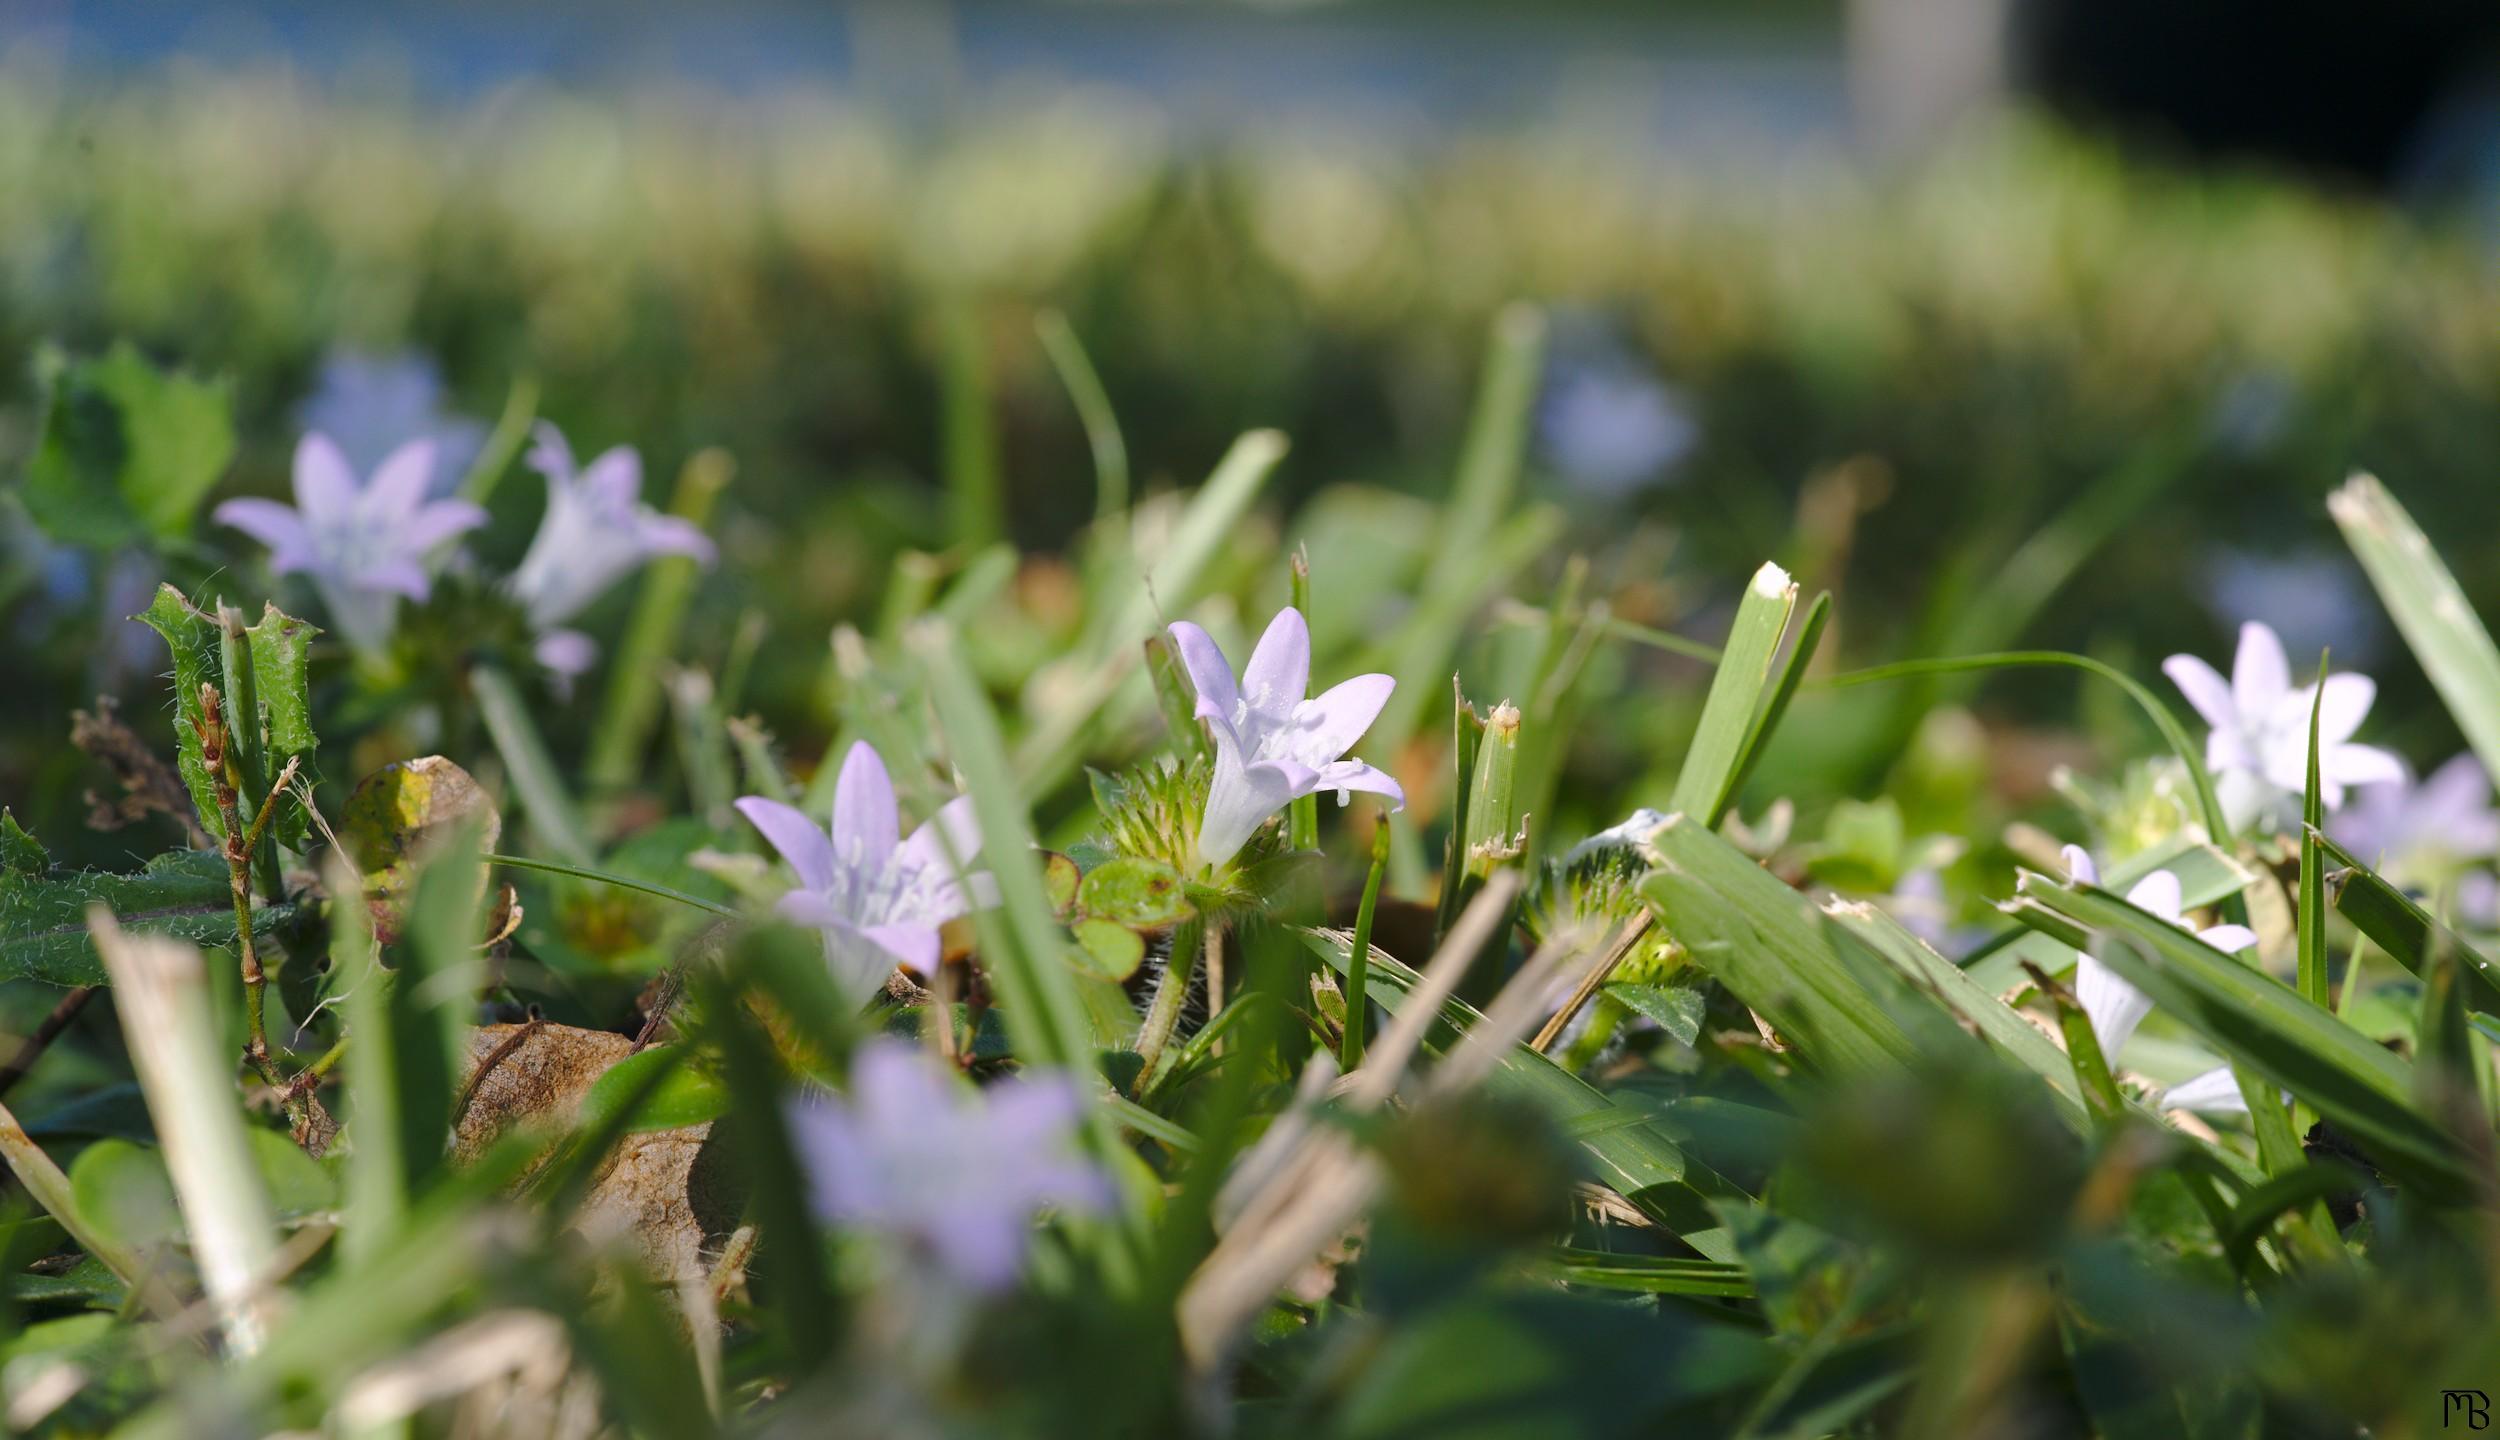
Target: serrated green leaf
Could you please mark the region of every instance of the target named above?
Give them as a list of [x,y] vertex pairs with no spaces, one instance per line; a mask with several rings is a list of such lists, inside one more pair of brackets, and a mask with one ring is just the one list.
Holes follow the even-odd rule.
[[0,806],[0,869],[21,875],[40,876],[51,867],[48,853],[38,840],[22,828],[8,809]]
[[[221,857],[210,851],[177,851],[159,857],[137,874],[57,869],[38,876],[0,869],[0,980],[30,979],[61,986],[102,985],[106,977],[87,935],[86,909],[97,902],[112,910],[125,930],[171,936],[204,946],[229,946],[236,937],[229,873]],[[294,906],[263,905],[251,911],[254,936],[264,936],[293,916]]]
[[66,543],[110,547],[141,540],[170,541],[187,535],[200,504],[231,462],[235,445],[229,386],[155,368],[135,347],[124,341],[99,360],[51,360],[42,434],[27,468],[25,494],[29,511],[48,535]]
[[149,608],[134,618],[153,628],[168,644],[172,660],[175,735],[179,772],[209,835],[222,840],[224,829],[213,785],[205,763],[198,725],[202,716],[201,687],[223,673],[217,628],[169,584],[161,585]]
[[[264,769],[272,783],[290,759],[298,762],[298,773],[308,784],[314,780],[313,754],[319,742],[310,715],[308,676],[309,645],[320,629],[266,604],[262,618],[246,630],[265,748]],[[301,849],[309,824],[304,806],[283,803],[275,810],[270,829],[282,845]]]

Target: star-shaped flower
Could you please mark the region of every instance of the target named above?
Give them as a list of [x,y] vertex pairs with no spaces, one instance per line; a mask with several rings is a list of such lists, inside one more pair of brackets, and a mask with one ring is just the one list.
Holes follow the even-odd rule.
[[586,668],[596,648],[577,632],[558,628],[577,615],[624,574],[656,555],[682,554],[708,564],[716,555],[712,542],[692,521],[660,513],[641,501],[642,469],[638,453],[629,446],[612,447],[578,470],[569,446],[554,425],[541,421],[528,462],[546,478],[549,499],[540,527],[509,585],[542,635],[537,652],[541,662],[563,675]]
[[2364,785],[2357,790],[2350,804],[2326,826],[2336,842],[2367,863],[2396,865],[2411,859],[2456,861],[2482,859],[2500,852],[2500,812],[2494,809],[2492,781],[2477,758],[2469,752],[2454,757],[2417,783],[2408,776],[2399,783]]
[[1346,680],[1318,697],[1307,699],[1311,643],[1301,612],[1288,606],[1276,615],[1258,643],[1237,685],[1229,662],[1206,631],[1188,621],[1172,623],[1169,632],[1196,691],[1195,715],[1206,723],[1217,751],[1215,770],[1196,843],[1201,861],[1219,867],[1240,851],[1263,822],[1295,798],[1333,789],[1343,805],[1355,789],[1387,796],[1395,809],[1403,809],[1403,791],[1394,779],[1363,762],[1340,758],[1371,725],[1395,689],[1391,675],[1372,673]]
[[328,609],[334,627],[361,653],[376,654],[387,646],[400,598],[425,601],[448,541],[486,522],[486,513],[471,501],[427,499],[436,459],[436,444],[422,439],[397,448],[362,482],[336,445],[317,431],[301,438],[292,472],[296,506],[254,497],[219,504],[214,517],[269,546],[272,567],[278,574],[303,573],[310,577]]
[[[2114,1067],[2120,1051],[2152,1009],[2152,999],[2091,954],[2080,956],[2075,975],[2075,994],[2109,1063]],[[2141,878],[2125,896],[2129,903],[2177,927],[2189,930],[2201,941],[2227,953],[2235,953],[2258,943],[2251,929],[2234,923],[2196,929],[2182,919],[2182,888],[2175,874],[2163,869]],[[2163,1097],[2163,1108],[2208,1111],[2243,1110],[2244,1102],[2226,1066],[2171,1088]],[[2071,877],[2084,884],[2100,884],[2098,867],[2081,847],[2069,845],[2062,852]]]
[[1035,1217],[1046,1208],[1099,1213],[1114,1200],[1108,1178],[1079,1154],[1075,1142],[1084,1099],[1075,1084],[1063,1077],[1033,1074],[975,1090],[908,1042],[881,1037],[864,1042],[853,1058],[847,1096],[793,1103],[790,1127],[817,1214],[827,1221],[885,1232],[969,1291],[996,1291],[1013,1283],[1021,1271]]
[[[2223,783],[2225,801],[2236,823],[2244,823],[2305,792],[2311,712],[2319,687],[2292,688],[2287,655],[2275,631],[2260,622],[2244,623],[2229,682],[2195,655],[2172,655],[2162,668],[2211,728],[2205,762]],[[2327,677],[2317,715],[2322,806],[2330,810],[2341,806],[2345,788],[2401,779],[2403,767],[2389,751],[2350,742],[2374,701],[2375,683],[2359,674],[2335,674]]]
[[968,869],[981,844],[970,798],[957,796],[906,839],[900,837],[899,809],[887,769],[875,749],[861,741],[847,755],[837,780],[829,834],[790,805],[754,795],[737,800],[736,806],[792,866],[802,884],[781,897],[775,909],[787,920],[822,931],[829,965],[853,991],[864,994],[878,988],[898,964],[932,976],[940,959],[940,927],[948,921],[998,903],[994,876]]

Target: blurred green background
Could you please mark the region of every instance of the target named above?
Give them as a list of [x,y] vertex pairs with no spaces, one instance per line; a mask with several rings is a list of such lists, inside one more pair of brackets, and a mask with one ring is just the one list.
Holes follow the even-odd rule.
[[[2322,496],[2356,466],[2395,484],[2485,608],[2500,604],[2488,495],[2500,455],[2500,311],[2470,183],[2419,200],[2402,166],[2246,144],[2149,146],[2051,115],[2076,67],[2027,79],[2020,36],[2061,24],[2057,6],[1876,4],[1579,8],[1030,6],[444,11],[32,6],[0,40],[0,476],[15,476],[36,432],[36,348],[95,354],[118,340],[234,387],[242,444],[223,493],[279,493],[301,428],[364,429],[362,459],[420,425],[479,434],[523,382],[582,449],[641,446],[656,498],[691,453],[721,446],[739,467],[713,521],[725,555],[697,602],[696,659],[715,666],[743,612],[770,620],[749,699],[803,759],[835,729],[820,687],[831,627],[873,617],[897,554],[948,546],[947,490],[995,474],[1012,539],[1047,555],[1093,515],[1093,467],[1078,418],[1035,336],[1037,314],[1063,311],[1102,374],[1144,490],[1196,484],[1238,431],[1272,425],[1293,437],[1260,534],[1309,540],[1302,501],[1350,485],[1434,498],[1447,490],[1492,315],[1513,299],[1541,303],[1553,322],[1528,483],[1568,524],[1517,593],[1544,594],[1575,551],[1621,616],[1704,635],[1765,555],[1838,594],[1837,663],[2025,644],[2095,651],[2145,672],[2171,649],[2219,655],[2242,617],[2380,675],[2380,737],[2434,761],[2454,742],[2327,525]],[[103,692],[149,710],[162,655],[128,615],[162,573],[204,580],[235,548],[114,560],[46,545],[0,485],[0,788],[65,859],[117,860],[137,841],[80,834],[78,793],[96,777],[63,742],[64,710]],[[1598,822],[1635,800],[1647,719],[1597,717],[1564,803]],[[2072,689],[2027,679],[1987,698],[2006,725],[2072,710]],[[2014,35],[1973,59],[1951,44],[1899,47],[1953,10]],[[1888,758],[1859,753],[1773,779],[1840,790]],[[1065,575],[1029,562],[1015,598],[1046,629]],[[497,494],[517,553],[538,496],[517,482]],[[1648,684],[1691,687],[1700,669],[1636,652]]]

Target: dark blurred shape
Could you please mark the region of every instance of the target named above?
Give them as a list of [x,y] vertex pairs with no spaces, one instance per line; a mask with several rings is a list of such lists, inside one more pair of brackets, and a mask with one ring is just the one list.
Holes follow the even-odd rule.
[[2206,156],[2274,160],[2351,181],[2387,187],[2405,179],[2417,156],[2438,147],[2432,124],[2500,54],[2500,8],[2470,0],[2408,0],[2365,8],[2314,0],[2220,0],[2183,4],[2162,0],[2028,0],[2018,6],[2012,33],[2019,70],[2032,89],[2072,117],[2102,122]]

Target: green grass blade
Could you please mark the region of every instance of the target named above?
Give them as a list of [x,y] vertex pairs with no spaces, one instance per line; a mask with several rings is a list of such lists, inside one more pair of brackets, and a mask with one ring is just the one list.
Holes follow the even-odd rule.
[[2328,508],[2406,641],[2486,769],[2500,776],[2500,649],[2468,603],[2460,586],[2419,527],[2374,476],[2357,473],[2329,498]]
[[2025,872],[2010,910],[2071,935],[2097,931],[2119,942],[2105,947],[2105,961],[2154,1000],[2162,1011],[2195,1031],[2264,1085],[2289,1090],[2350,1135],[2389,1173],[2435,1197],[2453,1199],[2469,1192],[2469,1174],[2445,1132],[2414,1108],[2411,1066],[2275,979],[2203,944],[2195,937],[2096,887],[2062,884]]
[[1894,917],[1866,903],[1835,900],[1824,903],[1824,913],[1859,939],[1871,951],[1900,970],[1905,978],[1979,1033],[1998,1052],[2050,1083],[2062,1113],[2080,1131],[2089,1130],[2085,1099],[2072,1062],[2041,1031],[1902,926]]
[[1077,411],[1089,445],[1097,479],[1096,516],[1098,521],[1125,511],[1129,505],[1130,481],[1129,462],[1124,439],[1108,394],[1072,325],[1061,311],[1047,308],[1038,314],[1034,324],[1043,349]]
[[[2214,904],[2242,891],[2257,878],[2232,857],[2193,835],[2179,835],[2115,864],[2103,876],[2103,888],[2122,894],[2146,876],[2163,869],[2181,882],[2183,906],[2190,909]],[[2076,960],[2073,949],[2019,923],[1975,949],[1960,962],[1972,979],[1991,994],[2001,993],[2020,981],[2026,962],[2053,974],[2062,972]]]
[[553,874],[636,891],[723,916],[734,917],[740,913],[732,907],[646,880],[584,866],[569,865],[535,858],[489,852],[481,858],[492,864]]
[[[640,772],[663,708],[662,674],[675,653],[678,636],[702,567],[690,556],[664,555],[647,563],[624,637],[607,664],[608,680],[594,726],[585,774],[596,791],[630,786]],[[668,512],[699,527],[707,524],[716,501],[735,473],[735,464],[724,450],[704,449],[689,458],[679,475]]]
[[1828,592],[1818,593],[1797,631],[1796,639],[1781,662],[1769,696],[1758,713],[1727,791],[1728,803],[1733,804],[1757,766],[1816,653],[1831,610],[1831,598]]
[[1772,875],[1688,814],[1672,815],[1650,839],[1659,863],[1641,889],[1667,932],[1750,1008],[1767,1020],[1807,1063],[1832,1074],[1913,1065],[1922,1049],[1897,1019],[1907,987],[1888,971],[1869,971],[1840,954],[1825,936],[1813,903]]
[[1758,724],[1777,689],[1772,678],[1773,663],[1797,600],[1798,589],[1781,567],[1766,562],[1753,576],[1733,621],[1726,650],[1709,691],[1699,723],[1671,797],[1671,808],[1714,827],[1733,798],[1747,758],[1763,732]]
[[516,686],[498,667],[480,664],[469,675],[483,722],[505,765],[525,817],[535,835],[565,861],[586,866],[594,857],[577,807]]
[[1586,1287],[1640,1293],[1746,1298],[1755,1294],[1751,1276],[1742,1265],[1715,1261],[1614,1253],[1560,1246],[1536,1269],[1550,1279]]
[[951,295],[938,306],[939,354],[940,452],[949,534],[954,544],[967,547],[993,544],[1005,537],[1007,527],[998,429],[993,407],[993,388],[980,307],[970,296]]
[[2441,955],[2455,956],[2461,971],[2463,1001],[2470,1010],[2500,1017],[2500,967],[2401,891],[2319,832],[2311,831],[2323,862],[2335,867],[2323,876],[2325,898],[2372,943],[2418,977],[2429,980]]
[[2310,717],[2297,901],[2297,988],[2301,994],[2324,1009],[2329,1003],[2325,925],[2325,903],[2318,838],[2323,819],[2320,771],[2320,713],[2325,692],[2326,660],[2322,653],[2319,675]]
[[1514,500],[1542,370],[1546,327],[1542,313],[1530,306],[1514,305],[1496,317],[1481,372],[1476,399],[1449,495],[1413,611],[1390,648],[1397,693],[1376,732],[1395,743],[1410,735],[1428,714],[1437,679],[1447,671],[1469,611],[1501,568],[1489,563],[1499,529]]

